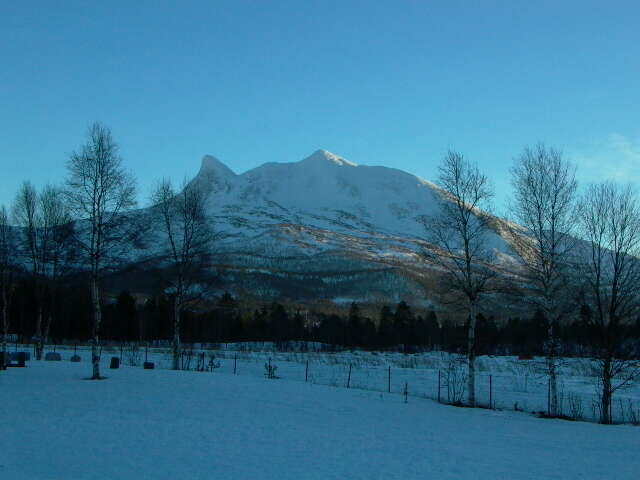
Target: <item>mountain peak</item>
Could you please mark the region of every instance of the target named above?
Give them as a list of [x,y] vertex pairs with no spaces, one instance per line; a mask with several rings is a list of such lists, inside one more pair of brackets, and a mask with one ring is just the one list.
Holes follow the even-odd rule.
[[354,167],[358,165],[345,159],[326,150],[319,149],[311,155],[300,162],[311,164],[311,163],[316,164],[329,162],[338,166],[347,166]]
[[220,175],[227,176],[235,176],[236,174],[228,167],[222,162],[216,158],[210,155],[205,155],[202,159],[200,173],[216,173]]

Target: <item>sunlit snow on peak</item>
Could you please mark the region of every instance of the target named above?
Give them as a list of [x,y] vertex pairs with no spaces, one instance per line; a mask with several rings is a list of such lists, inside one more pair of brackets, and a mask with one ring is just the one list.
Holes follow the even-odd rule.
[[341,157],[326,150],[319,149],[310,156],[301,161],[307,163],[330,162],[339,166],[347,166],[356,167],[357,164],[349,161]]

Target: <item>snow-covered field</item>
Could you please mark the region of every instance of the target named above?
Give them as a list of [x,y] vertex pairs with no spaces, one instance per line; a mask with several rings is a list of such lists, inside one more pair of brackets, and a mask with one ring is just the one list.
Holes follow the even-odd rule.
[[[272,352],[273,344],[261,344],[223,344],[216,350],[193,349],[193,358],[185,368],[196,369],[200,352],[206,351],[206,363],[213,354],[220,366],[213,374],[231,374],[235,371],[240,376],[264,377],[266,364],[269,360],[278,367],[276,374],[284,380],[313,383],[321,385],[384,392],[401,393],[406,386],[410,396],[426,398],[452,404],[463,395],[465,367],[464,357],[459,357],[459,362],[454,362],[449,354],[438,352],[411,354],[384,352],[353,351],[334,353],[304,352]],[[477,397],[480,405],[506,410],[521,410],[525,412],[546,412],[548,405],[548,378],[545,372],[544,358],[523,361],[507,356],[480,356],[477,362]],[[559,382],[559,402],[562,413],[569,417],[590,421],[598,421],[597,383],[588,361],[583,359],[566,359],[560,371]],[[640,421],[640,385],[637,383],[615,393],[612,409],[614,423],[629,423]],[[156,363],[156,368],[169,369],[171,365],[170,355],[159,349],[151,349],[147,358]],[[140,349],[135,356],[125,349],[122,355],[123,363],[141,366],[144,359],[144,350]],[[105,362],[112,356],[120,356],[120,349],[103,350]],[[84,361],[89,361],[89,352],[85,349],[77,351]],[[61,350],[65,362],[74,353],[70,350]],[[244,347],[251,351],[238,350]]]
[[16,479],[255,479],[449,479],[636,479],[640,473],[640,459],[636,453],[640,440],[640,429],[629,426],[603,426],[591,423],[543,420],[522,413],[450,407],[429,400],[411,397],[406,405],[401,395],[332,387],[283,379],[271,380],[250,376],[126,368],[105,371],[109,378],[102,381],[83,380],[89,372],[88,363],[31,362],[27,368],[0,372],[0,426],[1,430],[0,479]]

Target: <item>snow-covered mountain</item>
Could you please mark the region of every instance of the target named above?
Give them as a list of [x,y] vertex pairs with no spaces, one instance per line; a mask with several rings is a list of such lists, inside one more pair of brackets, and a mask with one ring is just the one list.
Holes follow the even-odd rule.
[[[359,301],[394,301],[408,299],[425,304],[431,303],[428,285],[434,271],[421,260],[420,252],[427,247],[425,241],[429,220],[438,216],[441,208],[442,192],[432,183],[397,169],[378,166],[358,165],[324,150],[319,150],[308,157],[295,163],[268,163],[239,175],[213,156],[204,156],[198,175],[190,182],[209,192],[207,210],[222,238],[216,242],[213,268],[220,277],[220,288],[263,297],[277,297],[295,300],[328,299],[338,302]],[[499,258],[508,258],[510,248],[507,241],[497,231],[490,234],[490,245]],[[153,257],[153,249],[137,251],[140,259]]]

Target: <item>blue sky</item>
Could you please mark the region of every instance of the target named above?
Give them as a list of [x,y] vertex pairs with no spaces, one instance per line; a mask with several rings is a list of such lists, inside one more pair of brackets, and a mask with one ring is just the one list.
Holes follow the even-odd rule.
[[141,203],[145,203],[151,183],[164,176],[180,180],[197,172],[202,155],[213,154],[239,173],[268,161],[298,161],[321,147],[357,163],[396,167],[434,180],[438,163],[448,148],[456,148],[480,164],[497,186],[499,207],[508,195],[508,167],[524,145],[542,141],[560,148],[578,163],[580,179],[586,182],[608,177],[635,182],[640,179],[640,6],[637,1],[478,1],[205,1],[15,2],[0,0],[0,203],[10,203],[21,180],[30,179],[38,185],[63,180],[67,155],[82,143],[88,124],[97,119],[111,127],[127,164],[139,179]]

